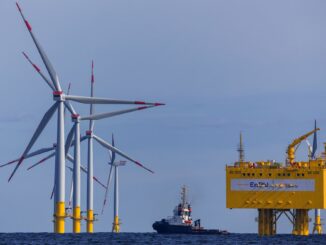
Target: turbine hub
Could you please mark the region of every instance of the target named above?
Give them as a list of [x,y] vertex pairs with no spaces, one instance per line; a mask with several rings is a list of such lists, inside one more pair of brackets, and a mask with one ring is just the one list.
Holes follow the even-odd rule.
[[72,114],[71,117],[73,122],[80,122],[80,115],[78,114]]
[[56,101],[65,101],[63,91],[54,91],[53,94],[53,99]]

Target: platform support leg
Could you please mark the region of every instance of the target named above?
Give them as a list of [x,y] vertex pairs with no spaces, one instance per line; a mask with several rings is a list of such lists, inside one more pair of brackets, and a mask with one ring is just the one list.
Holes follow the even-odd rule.
[[320,209],[315,209],[315,219],[313,231],[313,234],[322,234],[322,226],[321,222]]
[[272,209],[258,209],[258,234],[261,236],[266,236],[275,235],[276,233],[276,220],[275,211]]
[[293,235],[301,235],[305,236],[309,235],[309,222],[308,209],[295,209],[294,212],[294,220],[293,231]]

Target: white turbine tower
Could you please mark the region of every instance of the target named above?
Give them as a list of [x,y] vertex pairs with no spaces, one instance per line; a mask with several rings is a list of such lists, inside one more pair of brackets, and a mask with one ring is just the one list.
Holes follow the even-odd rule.
[[[21,164],[28,154],[34,144],[56,111],[58,112],[57,127],[56,159],[55,162],[55,208],[54,212],[55,224],[55,233],[64,233],[65,229],[65,173],[65,152],[64,125],[64,105],[72,114],[76,114],[68,101],[73,101],[86,104],[133,104],[156,105],[162,105],[158,103],[148,103],[136,101],[130,101],[101,98],[88,97],[69,95],[64,94],[61,88],[58,76],[51,63],[36,38],[32,31],[32,27],[25,18],[19,5],[16,3],[18,9],[29,32],[39,53],[50,76],[50,81],[53,83],[47,83],[53,92],[53,98],[55,102],[45,114],[20,158],[14,170],[7,181],[10,181]],[[40,71],[39,67],[34,66],[36,70]],[[69,150],[70,145],[69,143],[68,148]]]

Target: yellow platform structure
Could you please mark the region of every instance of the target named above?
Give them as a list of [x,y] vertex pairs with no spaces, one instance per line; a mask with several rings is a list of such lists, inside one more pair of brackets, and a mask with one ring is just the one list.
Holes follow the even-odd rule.
[[[276,234],[276,224],[278,219],[282,214],[286,215],[293,225],[293,229],[292,233],[295,235],[309,235],[309,220],[308,211],[312,209],[326,209],[326,198],[325,194],[326,188],[326,163],[325,152],[318,158],[304,162],[296,162],[294,156],[295,150],[293,150],[296,145],[313,133],[320,129],[316,129],[294,140],[288,148],[288,156],[286,164],[278,163],[274,161],[270,161],[250,162],[240,161],[230,166],[226,165],[226,207],[232,209],[236,208],[247,209],[258,209],[258,235],[272,235]],[[315,219],[315,223],[314,232],[321,233],[320,213]]]

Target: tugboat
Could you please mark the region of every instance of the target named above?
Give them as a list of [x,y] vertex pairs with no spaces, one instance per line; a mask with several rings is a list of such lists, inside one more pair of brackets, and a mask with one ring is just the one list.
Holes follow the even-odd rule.
[[181,202],[174,208],[172,217],[169,217],[160,221],[156,221],[152,226],[155,231],[160,234],[192,234],[215,235],[228,234],[230,233],[224,230],[212,229],[204,229],[200,223],[200,219],[193,221],[191,216],[192,210],[190,203],[187,200],[187,190],[185,186],[183,186],[181,192]]

